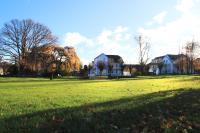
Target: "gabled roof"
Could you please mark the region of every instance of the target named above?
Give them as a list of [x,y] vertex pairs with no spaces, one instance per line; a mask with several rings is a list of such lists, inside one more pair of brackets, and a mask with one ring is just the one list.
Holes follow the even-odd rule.
[[103,53],[101,53],[101,54],[94,58],[95,59],[102,55],[103,55],[107,56]]
[[118,60],[122,58],[118,55],[105,55],[109,58],[111,59]]
[[123,59],[118,55],[106,55],[108,58],[113,60],[114,62],[123,63]]
[[168,54],[167,56],[172,60],[174,61],[175,60],[179,57],[181,56],[177,55],[172,55]]
[[95,59],[102,55],[104,55],[108,57],[108,58],[113,60],[115,62],[122,62],[123,64],[123,59],[118,55],[107,55],[103,53],[101,54],[95,58]]
[[161,59],[165,57],[166,56],[161,56],[154,58],[154,60]]
[[171,60],[175,61],[177,59],[182,56],[185,57],[187,56],[183,54],[174,55],[170,54],[166,54],[168,55],[162,56],[161,56],[154,58],[154,60],[161,59],[162,59],[166,56],[168,56]]

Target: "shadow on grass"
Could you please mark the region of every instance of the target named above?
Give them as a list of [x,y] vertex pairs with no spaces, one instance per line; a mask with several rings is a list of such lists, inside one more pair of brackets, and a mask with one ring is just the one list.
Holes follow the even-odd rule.
[[114,132],[127,133],[131,132],[135,133],[140,132],[156,132],[154,133],[163,132],[199,132],[200,128],[200,90],[188,90],[180,89],[178,90],[166,91],[148,94],[136,97],[130,97],[117,100],[100,103],[96,103],[84,105],[79,107],[73,107],[53,109],[47,110],[14,117],[8,118],[0,119],[0,131],[3,132],[56,132],[60,133],[65,132],[82,132],[80,133],[87,132],[85,133],[91,132],[110,133]]

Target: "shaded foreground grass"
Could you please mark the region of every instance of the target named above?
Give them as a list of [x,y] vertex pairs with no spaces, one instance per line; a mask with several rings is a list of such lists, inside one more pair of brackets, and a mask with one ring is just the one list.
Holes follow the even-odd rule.
[[[176,77],[168,77],[155,79],[151,78],[145,79],[144,77],[131,80],[122,80],[112,81],[108,80],[96,81],[92,81],[88,80],[84,81],[60,81],[60,80],[51,82],[43,80],[34,84],[39,86],[35,87],[32,81],[32,87],[29,82],[22,84],[16,82],[12,84],[10,81],[7,85],[0,85],[8,87],[8,88],[0,88],[0,103],[4,106],[0,106],[1,115],[0,118],[0,131],[3,132],[102,132],[173,132],[199,132],[200,128],[200,93],[199,76],[180,76]],[[18,96],[11,98],[13,92]],[[14,88],[8,89],[9,86]],[[30,91],[31,89],[31,93],[27,94]],[[30,96],[27,99],[26,96]],[[29,102],[26,104],[23,102]],[[48,92],[48,94],[43,94]]]

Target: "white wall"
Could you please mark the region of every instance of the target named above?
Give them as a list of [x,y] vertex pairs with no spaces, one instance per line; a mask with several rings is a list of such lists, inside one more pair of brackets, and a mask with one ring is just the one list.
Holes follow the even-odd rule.
[[98,66],[97,67],[99,61],[105,62],[103,63],[106,65],[102,73],[102,75],[107,75],[107,69],[106,69],[108,62],[108,57],[104,54],[100,54],[99,56],[94,59],[94,65],[95,73],[96,75],[100,75],[101,74],[99,69]]
[[171,73],[176,73],[177,70],[175,64],[174,66],[173,61],[168,57],[170,56],[165,56],[163,59],[163,64],[164,64],[162,69],[162,73],[173,74]]
[[4,69],[0,68],[0,75],[3,75],[3,70]]
[[[99,61],[100,61],[104,62],[105,66],[104,71],[103,69],[102,75],[106,75],[106,76],[110,75],[107,73],[109,72],[108,69],[108,65],[109,59],[105,54],[101,54],[95,58],[94,61],[94,69],[95,75],[101,75],[100,71],[97,65]],[[124,73],[121,72],[121,64],[117,63],[113,63],[113,67],[112,70],[113,70],[111,74],[113,76],[120,76]]]
[[159,63],[160,62],[161,63],[162,62],[163,64],[162,69],[158,72],[157,68],[158,70],[158,66],[154,65],[151,65],[149,69],[149,72],[154,72],[156,74],[160,73],[163,74],[168,74],[177,73],[177,69],[175,64],[174,66],[173,60],[171,60],[171,58],[167,55],[164,57],[163,58],[161,62],[160,59],[159,61],[153,60],[152,63],[154,61],[154,63]]

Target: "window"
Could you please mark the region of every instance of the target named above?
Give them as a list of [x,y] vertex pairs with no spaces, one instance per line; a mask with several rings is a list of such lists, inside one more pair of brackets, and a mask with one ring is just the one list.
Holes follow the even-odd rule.
[[116,73],[116,70],[114,70],[114,73]]

